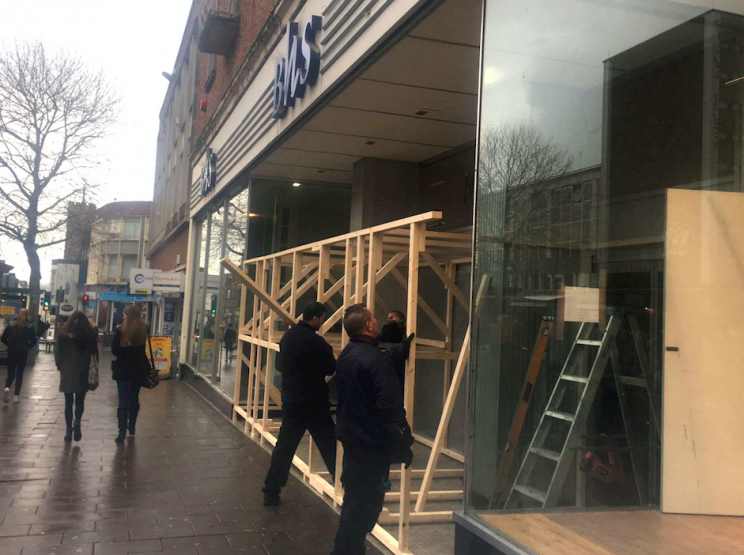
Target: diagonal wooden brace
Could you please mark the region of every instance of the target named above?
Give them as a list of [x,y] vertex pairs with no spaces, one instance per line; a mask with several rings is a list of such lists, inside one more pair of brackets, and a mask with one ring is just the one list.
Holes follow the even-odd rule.
[[290,314],[278,303],[261,287],[260,287],[229,258],[225,257],[221,262],[222,266],[226,269],[239,281],[244,285],[262,301],[291,327],[296,323]]

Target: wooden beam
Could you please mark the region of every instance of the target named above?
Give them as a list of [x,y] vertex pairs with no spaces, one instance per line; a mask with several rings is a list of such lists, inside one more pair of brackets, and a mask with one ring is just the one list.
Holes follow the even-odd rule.
[[227,256],[220,262],[224,267],[233,274],[234,277],[242,283],[272,310],[283,319],[290,328],[295,325],[295,321],[291,315],[269,295],[247,275],[231,260]]
[[[377,522],[384,525],[394,524],[405,517],[408,523],[421,524],[427,524],[445,522],[451,522],[453,511],[445,511],[421,513],[417,512],[400,513],[398,514],[390,512],[384,508]],[[399,540],[400,548],[403,552],[408,550],[408,546],[404,544],[399,534]]]
[[[434,490],[429,493],[429,499],[433,501],[457,501],[463,498],[463,490]],[[400,492],[389,492],[385,494],[385,502],[396,502],[400,500]],[[411,501],[418,499],[420,493],[415,491],[410,494]]]
[[[425,230],[425,225],[421,223],[413,223],[410,227],[410,242],[408,266],[407,315],[407,334],[415,333],[417,329],[417,321],[419,298],[419,264]],[[405,551],[409,550],[410,534],[410,508],[411,474],[405,467],[401,467],[400,504],[400,514],[397,520],[399,529],[398,538],[400,548]],[[416,353],[417,348],[415,339],[411,344],[407,364],[404,397],[404,405],[409,424],[412,430],[414,425],[414,404]]]
[[[447,328],[443,321],[438,317],[436,313],[424,299],[419,295],[418,300],[417,298],[418,305],[422,310],[442,333],[446,336],[448,332]],[[391,271],[391,275],[397,280],[404,289],[408,290],[408,282],[404,276],[397,269],[393,268]]]
[[322,245],[326,244],[330,245],[337,244],[343,241],[347,238],[355,238],[372,233],[385,232],[393,229],[407,227],[413,224],[420,223],[424,225],[428,222],[442,219],[442,212],[438,211],[432,211],[394,221],[353,232],[314,243],[297,247],[273,254],[254,258],[246,261],[246,263],[255,263],[261,260],[277,257],[286,257],[297,251],[317,250]]
[[[444,406],[437,432],[427,465],[426,471],[420,491],[420,495],[416,504],[416,513],[424,510],[436,466],[443,447],[444,434],[449,425],[461,382],[464,375],[469,354],[472,324],[467,328],[448,394]],[[490,280],[489,274],[483,274],[476,298],[471,322],[476,322],[481,302],[487,291]]]
[[356,259],[355,288],[354,303],[357,304],[362,303],[364,299],[364,278],[365,256],[364,240],[362,236],[358,236],[356,239]]
[[374,315],[376,304],[376,299],[377,271],[381,265],[382,255],[381,249],[382,243],[382,237],[371,232],[369,238],[369,252],[367,286],[367,304]]
[[468,300],[454,281],[441,269],[440,265],[432,255],[426,252],[421,252],[422,257],[446,286],[453,294],[466,310],[470,309]]

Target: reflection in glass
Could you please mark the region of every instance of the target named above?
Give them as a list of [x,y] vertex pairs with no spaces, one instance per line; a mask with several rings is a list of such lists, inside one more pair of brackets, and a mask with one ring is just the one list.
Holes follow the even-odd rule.
[[[744,107],[744,92],[729,81],[744,74],[744,17],[713,10],[712,2],[529,0],[520,3],[486,0],[480,123],[474,285],[489,275],[491,287],[473,327],[469,396],[469,436],[466,510],[481,515],[504,510],[515,484],[521,486],[508,509],[544,509],[552,507],[615,507],[659,504],[661,488],[660,433],[652,411],[662,385],[662,337],[664,325],[665,196],[668,188],[743,191],[744,135],[741,114]],[[639,380],[646,360],[650,387],[627,391],[627,413],[609,367],[591,401],[587,420],[575,443],[563,450],[560,424],[540,439],[540,461],[527,454],[580,331],[581,320],[557,322],[530,398],[529,408],[517,442],[507,443],[541,322],[564,315],[567,287],[603,292],[603,303],[595,312],[598,319],[619,315],[617,366],[623,374]],[[571,465],[551,504],[543,500],[564,457]],[[595,354],[591,351],[573,368],[579,377],[588,377]],[[515,458],[503,487],[496,480],[507,451]],[[531,470],[532,482],[519,482],[523,465]]]

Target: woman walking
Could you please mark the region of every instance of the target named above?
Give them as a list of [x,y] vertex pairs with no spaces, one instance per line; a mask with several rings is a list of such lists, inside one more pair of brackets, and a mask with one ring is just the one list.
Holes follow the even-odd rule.
[[6,327],[0,339],[8,348],[7,367],[8,371],[3,398],[4,403],[9,403],[10,389],[15,380],[15,390],[14,403],[19,403],[25,368],[27,364],[29,350],[35,346],[37,341],[36,334],[28,319],[28,313],[26,309],[21,309],[14,325]]
[[148,336],[147,324],[142,320],[141,309],[134,305],[129,305],[124,311],[123,323],[117,330],[114,337],[112,347],[112,353],[116,358],[112,366],[113,370],[113,378],[117,383],[119,398],[119,403],[117,412],[119,433],[116,439],[116,443],[123,443],[128,429],[130,435],[135,435],[136,420],[140,409],[139,396],[140,388],[147,385],[150,371],[150,367],[145,348]]
[[[82,437],[81,421],[84,410],[85,397],[89,387],[89,370],[93,356],[97,359],[99,355],[98,351],[97,336],[83,312],[76,311],[70,317],[60,331],[55,352],[55,362],[60,374],[60,382],[59,391],[65,394],[65,413],[66,427],[65,442],[71,442],[74,435],[74,441],[80,441]],[[73,404],[74,406],[74,424],[73,421]]]

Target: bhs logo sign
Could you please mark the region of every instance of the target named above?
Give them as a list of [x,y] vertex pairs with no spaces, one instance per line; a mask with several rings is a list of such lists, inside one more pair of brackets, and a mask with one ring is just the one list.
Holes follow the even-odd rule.
[[202,197],[206,196],[215,189],[217,173],[216,169],[217,156],[209,147],[206,152],[206,159],[204,165],[202,166],[201,179],[201,193]]
[[322,27],[322,16],[311,16],[310,20],[305,23],[302,36],[298,36],[299,26],[296,22],[287,23],[287,50],[286,57],[282,58],[275,68],[273,104],[272,118],[281,118],[286,114],[288,107],[293,107],[297,98],[304,98],[306,87],[314,85],[318,77],[320,66],[320,51],[315,39]]

